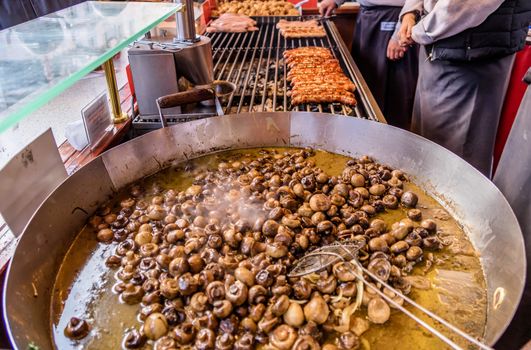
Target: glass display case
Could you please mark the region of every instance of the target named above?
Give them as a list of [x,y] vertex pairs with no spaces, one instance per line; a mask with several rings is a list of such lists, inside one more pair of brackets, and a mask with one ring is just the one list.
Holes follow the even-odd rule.
[[129,44],[177,11],[181,5],[172,3],[110,2],[88,1],[81,4],[23,23],[0,32],[0,134],[12,126],[66,89],[88,73],[105,63]]

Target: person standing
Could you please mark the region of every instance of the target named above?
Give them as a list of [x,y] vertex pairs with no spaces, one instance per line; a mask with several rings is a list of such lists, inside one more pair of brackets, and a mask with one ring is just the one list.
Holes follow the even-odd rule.
[[[418,51],[416,47],[400,46],[397,35],[399,15],[405,0],[359,0],[360,10],[357,20],[353,43],[352,54],[370,90],[389,124],[406,129],[410,128],[411,117],[416,87],[418,68]],[[320,13],[327,18],[336,7],[340,6],[345,0],[323,0],[320,5]]]
[[413,112],[412,131],[417,133],[447,148],[463,158],[488,177],[491,177],[494,144],[499,120],[515,54],[524,47],[528,27],[531,20],[531,0],[407,0],[400,15],[401,21],[399,36],[400,44],[405,47],[414,43],[422,44],[419,55],[419,75]]

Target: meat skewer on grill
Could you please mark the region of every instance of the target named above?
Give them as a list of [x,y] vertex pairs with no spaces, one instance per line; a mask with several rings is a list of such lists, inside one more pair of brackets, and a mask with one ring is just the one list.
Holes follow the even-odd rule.
[[288,95],[291,96],[291,102],[293,106],[309,103],[332,103],[337,102],[351,106],[356,105],[356,100],[354,95],[355,87],[354,83],[347,78],[342,69],[338,60],[334,58],[331,51],[325,48],[319,47],[305,47],[284,51],[284,58],[289,69],[286,78],[290,83],[292,88]]

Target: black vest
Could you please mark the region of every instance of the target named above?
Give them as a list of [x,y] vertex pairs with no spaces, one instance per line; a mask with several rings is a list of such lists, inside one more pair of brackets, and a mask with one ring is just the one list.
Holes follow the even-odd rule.
[[506,0],[497,10],[487,17],[485,21],[476,27],[468,29],[458,34],[448,38],[440,40],[427,47],[428,52],[433,60],[464,61],[470,61],[507,56],[520,50],[524,47],[528,29],[531,19],[531,0]]

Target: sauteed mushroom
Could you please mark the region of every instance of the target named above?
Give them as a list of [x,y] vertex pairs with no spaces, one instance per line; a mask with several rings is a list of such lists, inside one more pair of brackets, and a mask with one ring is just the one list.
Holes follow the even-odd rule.
[[292,348],[292,346],[297,338],[297,333],[291,326],[284,324],[279,326],[275,329],[270,337],[270,341],[273,346],[281,350],[288,350]]
[[86,337],[90,331],[90,327],[86,320],[81,319],[76,317],[72,317],[68,323],[64,331],[65,334],[68,338],[77,340]]
[[[143,329],[130,331],[122,341],[125,348],[141,348],[149,338],[155,350],[189,346],[201,349],[251,349],[260,344],[278,349],[357,349],[360,345],[358,336],[368,329],[368,322],[364,315],[350,320],[350,326],[330,339],[328,333],[336,330],[342,310],[352,305],[357,294],[356,266],[349,262],[340,262],[319,273],[299,278],[288,278],[294,263],[309,251],[340,238],[360,243],[359,262],[372,273],[406,294],[413,288],[406,278],[419,261],[426,260],[428,269],[436,260],[425,251],[442,247],[436,222],[429,218],[423,218],[424,208],[417,208],[419,197],[405,184],[408,180],[403,173],[377,163],[369,157],[350,160],[339,176],[331,176],[317,166],[307,150],[280,152],[263,150],[258,156],[244,155],[238,161],[229,157],[213,168],[187,166],[194,182],[183,191],[157,185],[147,191],[138,186],[131,188],[131,197],[121,201],[118,209],[106,204],[89,222],[101,244],[115,242],[119,245],[106,260],[106,267],[118,269],[116,276],[121,280],[113,288],[127,304],[139,304],[139,318],[144,321]],[[364,291],[363,302],[370,322],[380,324],[390,318],[390,307],[369,288]],[[399,212],[403,218],[391,225],[384,212]],[[375,286],[392,298],[396,295],[373,281]]]
[[143,332],[146,336],[148,338],[152,340],[156,340],[160,338],[166,334],[168,330],[168,324],[166,319],[164,315],[160,313],[153,313],[146,318],[143,328]]
[[133,330],[127,333],[124,338],[123,343],[124,347],[128,349],[137,349],[143,347],[147,340],[146,336],[141,332],[135,329],[133,329]]

